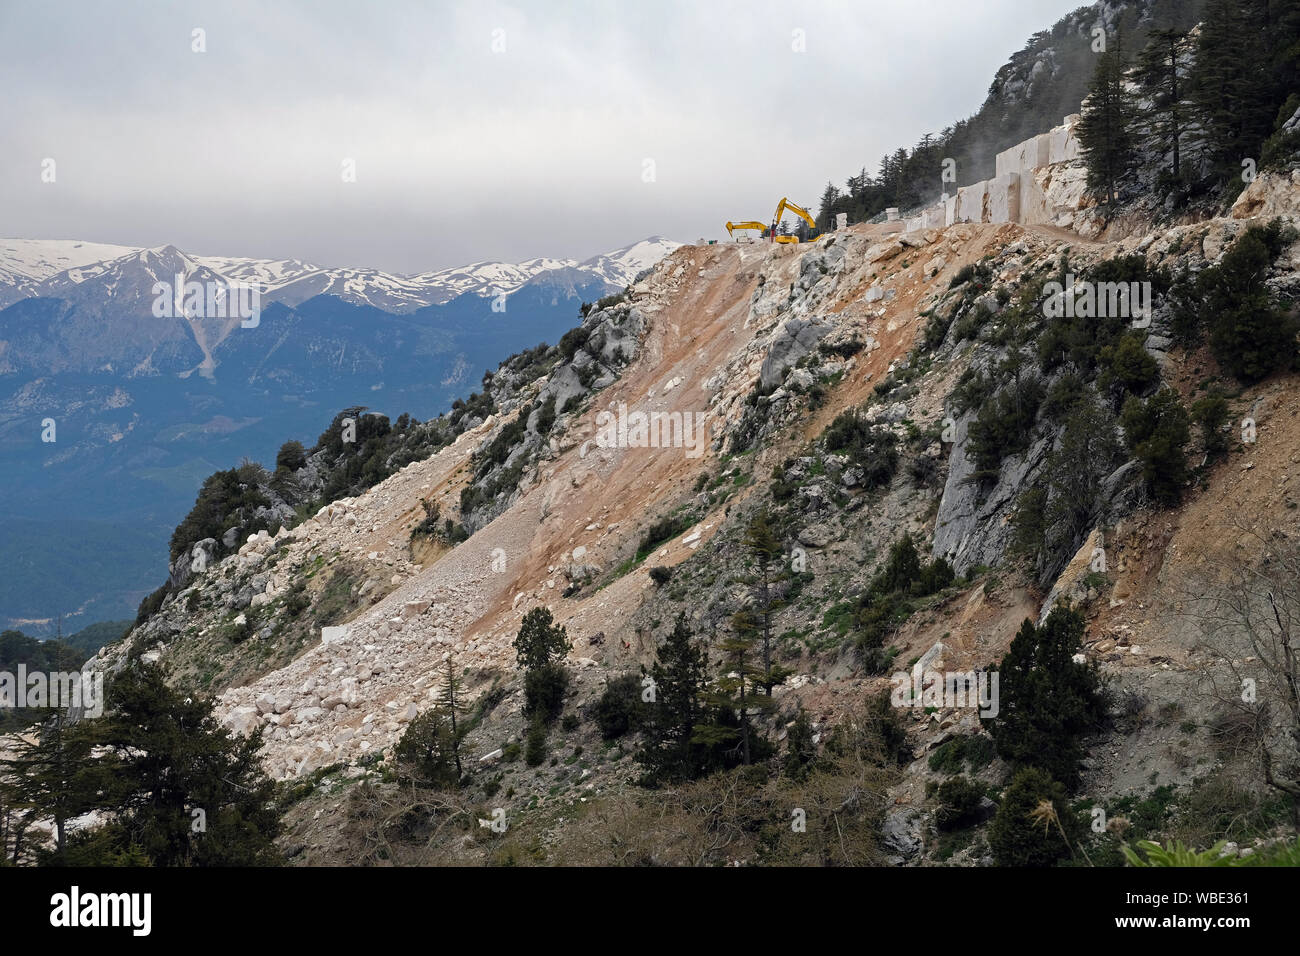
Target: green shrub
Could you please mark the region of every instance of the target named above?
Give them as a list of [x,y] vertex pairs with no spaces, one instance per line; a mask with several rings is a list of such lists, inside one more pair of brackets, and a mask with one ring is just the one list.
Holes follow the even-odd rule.
[[1038,410],[1043,398],[1044,388],[1040,379],[1026,376],[1017,383],[1013,382],[998,391],[983,403],[975,419],[968,427],[967,453],[976,463],[975,479],[990,481],[997,477],[1003,459],[1013,454],[1021,454],[1027,450],[1031,442]]
[[936,825],[940,831],[958,830],[978,822],[981,802],[985,794],[984,787],[963,776],[957,776],[945,781],[939,785],[937,792],[939,803],[935,816]]
[[686,515],[672,515],[657,521],[650,525],[643,537],[638,548],[638,560],[642,559],[651,553],[662,544],[676,537],[691,527],[694,522],[692,518]]
[[1283,226],[1276,220],[1267,227],[1252,226],[1232,245],[1219,264],[1202,272],[1200,284],[1204,294],[1205,313],[1209,318],[1210,347],[1218,361],[1243,383],[1255,382],[1276,370],[1292,368],[1295,364],[1297,324],[1294,317],[1283,310],[1265,282],[1272,262],[1284,243]]
[[974,734],[950,739],[936,748],[929,758],[928,765],[931,770],[951,775],[960,773],[967,767],[971,773],[977,773],[989,764],[996,755],[995,745],[991,737],[983,734]]
[[1222,456],[1228,450],[1229,442],[1223,428],[1229,421],[1229,410],[1226,398],[1219,391],[1213,391],[1194,402],[1191,408],[1191,419],[1200,427],[1203,450],[1212,459]]
[[641,684],[637,674],[629,673],[609,680],[604,690],[593,706],[593,716],[603,739],[614,740],[632,731],[640,730],[643,720],[643,704],[641,700]]
[[569,684],[569,676],[564,667],[558,664],[547,664],[527,671],[525,675],[525,714],[548,724],[553,722],[563,710],[564,700]]
[[1189,418],[1175,390],[1166,387],[1145,402],[1131,395],[1124,406],[1121,418],[1128,446],[1142,463],[1144,478],[1151,493],[1162,504],[1173,505],[1178,503],[1188,476],[1184,449],[1190,439]]
[[989,830],[989,844],[998,866],[1049,867],[1070,855],[1083,831],[1082,823],[1069,810],[1065,801],[1065,787],[1053,779],[1047,771],[1037,768],[1025,768],[1016,774],[1004,795]]
[[821,436],[827,452],[846,454],[852,463],[861,468],[864,474],[862,485],[868,490],[888,485],[893,478],[898,466],[899,454],[897,447],[897,436],[887,429],[872,426],[856,411],[847,411],[838,416]]
[[1159,382],[1158,364],[1145,348],[1140,334],[1130,333],[1120,336],[1114,344],[1105,346],[1100,353],[1101,373],[1097,384],[1104,390],[1114,389],[1126,393],[1141,394]]
[[537,767],[545,761],[547,754],[547,726],[540,720],[535,720],[530,723],[525,742],[525,761],[528,767]]
[[578,326],[563,334],[557,346],[558,350],[566,362],[572,361],[575,354],[584,347],[590,336],[590,331],[582,326]]
[[448,712],[441,708],[433,708],[419,715],[411,721],[393,751],[400,778],[422,785],[443,789],[455,787],[460,780],[456,760],[456,750],[463,735],[463,728],[453,732]]
[[306,452],[300,441],[291,440],[284,443],[279,450],[276,457],[276,470],[296,471],[306,465]]

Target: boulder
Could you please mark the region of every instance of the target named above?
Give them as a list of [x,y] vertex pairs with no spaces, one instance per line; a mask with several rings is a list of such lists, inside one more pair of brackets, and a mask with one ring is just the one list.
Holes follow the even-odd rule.
[[255,707],[238,707],[233,710],[226,720],[226,724],[234,735],[246,737],[250,734],[261,724],[262,720]]
[[810,353],[820,340],[831,331],[832,325],[821,318],[806,319],[795,318],[787,321],[777,334],[769,348],[760,371],[760,383],[765,388],[774,388],[782,383],[785,371]]
[[900,808],[892,810],[886,815],[882,829],[882,841],[885,848],[891,852],[888,862],[898,865],[916,856],[922,848],[921,821],[919,815],[910,809]]

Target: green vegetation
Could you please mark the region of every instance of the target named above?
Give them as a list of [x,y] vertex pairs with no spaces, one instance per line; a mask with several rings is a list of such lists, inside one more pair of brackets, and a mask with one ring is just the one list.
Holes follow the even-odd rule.
[[627,734],[641,729],[646,720],[645,707],[641,698],[642,692],[641,681],[637,674],[629,673],[607,680],[605,689],[591,708],[603,740],[615,740]]
[[554,624],[551,612],[542,606],[533,609],[526,614],[514,642],[518,664],[525,671],[525,713],[536,721],[549,724],[561,714],[569,680],[568,674],[561,661],[570,648],[565,628]]
[[[51,713],[37,742],[21,745],[15,757],[4,762],[5,780],[0,787],[0,803],[15,816],[10,820],[12,862],[80,866],[129,865],[178,866],[258,866],[280,862],[272,841],[279,831],[273,785],[262,773],[257,752],[261,744],[260,734],[234,739],[216,719],[211,701],[191,697],[169,687],[155,668],[136,665],[123,671],[109,683],[104,717],[69,724],[61,713]],[[55,844],[47,849],[39,840],[24,840],[22,833],[41,818],[55,821]],[[68,831],[67,821],[97,810],[106,821],[94,829]]]
[[[1300,6],[1275,0],[1207,0],[1195,40],[1184,23],[1153,30],[1138,55],[1132,79],[1136,81],[1136,97],[1128,91],[1125,76],[1129,63],[1119,35],[1113,35],[1097,62],[1079,132],[1090,188],[1111,202],[1138,166],[1138,143],[1158,166],[1157,191],[1181,204],[1213,187],[1229,200],[1243,186],[1242,167],[1263,158],[1263,165],[1281,166],[1300,150],[1300,136],[1283,133],[1281,126],[1294,113],[1300,70],[1295,52],[1300,36]],[[1184,161],[1189,154],[1196,154],[1198,162]]]
[[[71,639],[64,641],[54,640],[42,641],[15,630],[0,631],[0,672],[17,675],[20,664],[25,667],[28,673],[56,673],[77,671],[95,648],[88,650],[73,644]],[[44,716],[42,710],[6,706],[0,707],[0,733],[22,729]]]
[[1057,605],[1040,628],[1026,619],[999,666],[999,714],[989,725],[999,756],[1016,767],[1036,767],[1071,789],[1077,784],[1083,750],[1082,737],[1100,728],[1104,716],[1099,677],[1094,666],[1074,662],[1073,656],[1081,651],[1084,622],[1078,611]]
[[1082,821],[1070,811],[1065,801],[1065,787],[1045,770],[1035,767],[1026,767],[1016,773],[1005,793],[989,830],[989,843],[998,866],[1048,867],[1071,855],[1084,833]]
[[940,592],[954,582],[954,574],[949,564],[941,558],[923,565],[910,536],[905,535],[892,546],[886,563],[859,596],[851,613],[858,648],[863,652],[865,666],[872,673],[884,673],[892,660],[892,654],[884,648],[886,640],[914,611],[913,601]]
[[862,486],[868,490],[888,485],[897,470],[899,455],[896,436],[888,429],[871,426],[856,409],[839,414],[821,437],[827,452],[847,455],[851,463],[863,470]]
[[1118,36],[1107,49],[1098,56],[1089,90],[1089,108],[1084,111],[1078,130],[1081,151],[1088,170],[1088,187],[1110,204],[1118,197],[1117,183],[1134,164],[1136,141],[1134,127],[1137,111],[1133,96],[1128,90],[1122,51]]
[[942,831],[950,831],[962,829],[979,821],[981,802],[985,796],[985,787],[963,776],[956,776],[939,784],[936,792],[939,804],[935,817],[936,826]]
[[1175,390],[1166,387],[1145,402],[1132,395],[1125,403],[1121,420],[1129,448],[1143,464],[1143,476],[1149,490],[1158,502],[1168,505],[1178,504],[1188,477],[1185,448],[1190,439],[1190,420]]
[[989,764],[996,755],[996,747],[991,737],[981,734],[953,738],[940,745],[930,756],[928,765],[931,770],[951,775],[962,773],[964,768],[973,773],[977,773]]

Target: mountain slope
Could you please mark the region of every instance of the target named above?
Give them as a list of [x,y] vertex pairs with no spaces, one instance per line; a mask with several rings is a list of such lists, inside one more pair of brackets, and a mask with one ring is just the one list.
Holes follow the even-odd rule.
[[[590,710],[610,679],[648,667],[680,611],[719,667],[732,613],[747,600],[744,528],[765,507],[787,555],[801,561],[797,587],[776,615],[777,659],[793,674],[776,689],[777,716],[757,722],[776,741],[801,708],[823,729],[848,719],[858,702],[891,689],[888,675],[844,618],[905,533],[932,559],[949,558],[960,575],[893,625],[885,640],[889,661],[926,660],[941,669],[995,668],[1024,624],[1069,599],[1085,614],[1083,653],[1147,719],[1116,718],[1090,742],[1082,786],[1099,806],[1146,798],[1156,778],[1177,788],[1196,788],[1200,765],[1222,778],[1258,776],[1258,767],[1221,754],[1208,737],[1187,737],[1185,755],[1170,751],[1165,713],[1176,704],[1192,725],[1219,720],[1214,698],[1191,692],[1210,665],[1183,596],[1222,585],[1235,565],[1257,560],[1237,527],[1300,534],[1285,490],[1300,386],[1292,372],[1248,388],[1232,400],[1232,415],[1252,413],[1272,437],[1242,451],[1251,467],[1221,463],[1172,511],[1150,498],[1132,461],[1105,465],[1109,504],[1067,546],[1065,567],[1044,582],[1013,551],[1007,530],[1021,494],[1048,472],[1063,426],[1044,412],[981,485],[962,480],[978,457],[974,414],[958,398],[1015,348],[1014,323],[1029,322],[1035,347],[1049,328],[1035,298],[1026,312],[1011,305],[1068,262],[1081,275],[1134,255],[1150,267],[1213,264],[1252,221],[1222,218],[1107,242],[1087,242],[1049,227],[962,224],[901,239],[863,225],[814,246],[730,245],[682,248],[663,261],[630,299],[589,316],[584,345],[455,443],[285,532],[251,542],[163,600],[160,612],[107,657],[144,653],[187,683],[219,661],[222,712],[237,731],[264,726],[268,767],[275,776],[299,778],[341,762],[361,767],[392,746],[415,716],[433,704],[448,654],[463,677],[462,699],[481,712],[466,743],[469,800],[482,800],[508,774],[510,794],[491,792],[525,840],[545,830],[549,855],[589,847],[599,814],[565,825],[585,798],[616,817],[635,776],[626,762],[587,761],[579,783],[563,763],[530,769],[499,763],[527,729],[512,640],[526,611],[548,607],[569,632],[573,725],[551,733],[557,754],[603,752]],[[944,706],[903,712],[914,759],[889,786],[883,846],[896,862],[934,860],[923,836],[937,809],[930,786],[947,779],[930,759],[947,741],[988,739],[972,709]],[[631,411],[707,415],[705,446],[604,447],[599,415]],[[517,465],[517,484],[497,492],[505,507],[464,542],[418,550],[411,536],[428,500],[456,519],[469,490],[485,487]],[[555,423],[542,427],[537,405],[603,349],[608,329],[637,329],[630,363],[612,382],[558,405]],[[350,806],[309,801],[297,823],[306,861],[349,860]],[[1170,349],[1163,303],[1144,345],[1163,378],[1191,401],[1214,366],[1206,352]],[[279,644],[290,595],[301,586],[350,597],[314,623],[347,628],[329,641],[297,629],[292,645]],[[839,444],[848,411],[897,452],[893,465],[874,473],[876,448]],[[1293,237],[1273,264],[1270,281],[1293,296],[1300,281],[1300,246]],[[1300,222],[1291,182],[1269,177],[1241,213],[1267,192],[1271,209]],[[480,861],[491,851],[447,845],[413,849],[411,860]],[[1007,764],[996,758],[970,771],[983,785],[1005,787]],[[967,844],[956,862],[989,862],[982,836]],[[325,566],[335,570],[320,590],[306,576]],[[251,629],[252,642],[230,643],[231,627]],[[680,519],[664,536],[655,523],[669,515]],[[1092,571],[1099,540],[1110,563]]]

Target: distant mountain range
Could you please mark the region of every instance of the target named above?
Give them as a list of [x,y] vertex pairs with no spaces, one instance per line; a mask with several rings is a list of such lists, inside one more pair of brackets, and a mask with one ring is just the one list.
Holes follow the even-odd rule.
[[584,260],[538,257],[518,263],[487,261],[408,276],[361,268],[326,268],[294,259],[273,260],[191,255],[170,245],[148,249],[66,240],[0,239],[0,309],[26,297],[64,297],[75,288],[84,286],[111,297],[123,278],[141,274],[171,280],[175,274],[165,270],[183,269],[187,274],[258,286],[265,304],[279,302],[292,306],[322,294],[395,313],[408,313],[425,306],[442,304],[467,293],[486,298],[515,292],[528,283],[588,285],[598,281],[618,290],[681,244],[655,237]]
[[[202,478],[248,457],[271,464],[278,445],[293,437],[310,445],[340,409],[361,404],[392,416],[405,411],[424,420],[477,389],[482,374],[516,351],[558,338],[579,322],[579,305],[622,289],[680,244],[654,237],[584,260],[539,258],[516,264],[487,262],[404,277],[370,269],[328,269],[297,261],[196,256],[172,246],[145,249],[63,240],[0,239],[0,456],[5,492],[0,508],[0,624],[44,634],[44,621],[64,612],[71,626],[130,614],[165,566],[167,535],[192,504]],[[180,280],[225,290],[243,284],[259,290],[262,308],[255,324],[232,317],[158,317],[158,283],[173,285]]]

